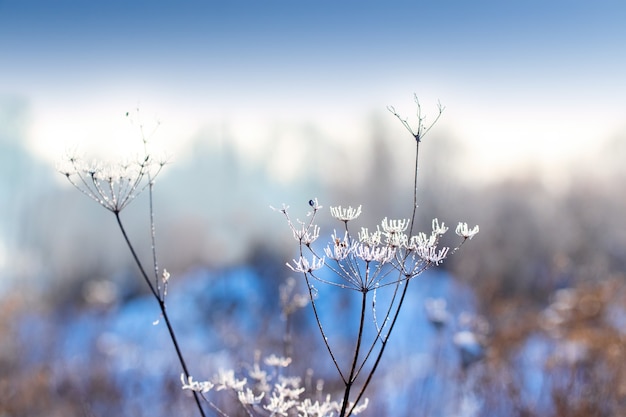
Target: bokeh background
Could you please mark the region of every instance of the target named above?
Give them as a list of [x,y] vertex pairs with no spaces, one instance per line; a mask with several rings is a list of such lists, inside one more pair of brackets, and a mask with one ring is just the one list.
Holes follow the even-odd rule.
[[[415,123],[414,92],[419,98],[427,123],[436,117],[438,101],[446,110],[421,147],[419,227],[427,231],[434,216],[453,226],[459,220],[480,225],[481,233],[439,269],[416,283],[376,385],[372,386],[370,415],[467,416],[613,416],[626,414],[624,273],[626,265],[626,145],[626,7],[619,1],[433,2],[316,1],[151,2],[0,1],[0,416],[108,415],[173,415],[194,412],[192,400],[180,390],[180,371],[162,325],[154,325],[159,311],[141,282],[112,215],[73,189],[55,169],[68,150],[82,152],[86,158],[113,160],[141,151],[141,124],[155,149],[171,161],[157,179],[155,195],[159,263],[172,272],[169,306],[195,374],[209,376],[221,367],[240,368],[259,349],[266,354],[281,349],[284,327],[278,289],[291,274],[284,264],[297,252],[286,223],[268,207],[289,204],[295,216],[303,217],[313,196],[324,205],[363,205],[362,225],[373,226],[384,217],[408,217],[412,201],[413,139],[385,108],[390,105]],[[308,365],[333,388],[333,370],[313,325],[310,308],[295,313],[295,370],[305,372]],[[147,199],[143,194],[122,214],[143,257],[150,257]],[[451,319],[443,328],[433,327],[423,309],[426,298],[445,298]],[[480,354],[471,356],[453,341],[461,331],[473,331],[482,344]],[[350,317],[351,301],[329,295],[328,310]],[[348,333],[338,321],[331,326],[337,339]],[[324,237],[337,226],[329,222]]]

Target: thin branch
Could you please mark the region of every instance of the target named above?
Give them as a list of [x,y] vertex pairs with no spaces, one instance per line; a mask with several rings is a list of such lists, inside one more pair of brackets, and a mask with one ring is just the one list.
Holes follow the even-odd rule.
[[114,212],[117,222],[122,234],[129,249],[136,264],[140,270],[141,275],[150,289],[151,292],[155,298],[160,301],[160,297],[153,284],[150,280],[131,242],[130,241],[124,226],[121,220],[120,213],[119,211]]
[[313,293],[313,288],[308,277],[308,273],[304,273],[305,278],[309,293],[309,296],[313,310],[315,318],[323,340],[326,347],[337,370],[343,382],[347,383],[346,379],[330,346],[319,316]]
[[353,359],[350,372],[347,383],[346,383],[340,416],[343,417],[347,415],[345,413],[349,403],[349,398],[351,389],[356,379],[358,358],[360,354],[362,340],[365,321],[365,312],[367,304],[367,291],[362,291],[362,299],[359,329]]
[[[407,120],[399,115],[391,105],[387,108],[393,115],[397,117],[402,124],[412,135],[416,141],[413,193],[413,201],[409,232],[409,236],[412,236],[418,207],[417,201],[418,187],[419,157],[419,146],[423,138],[439,119],[445,107],[438,103],[438,114],[434,121],[428,126],[425,126],[420,104],[417,95],[413,95],[417,106],[417,113],[418,123],[416,131],[411,127]],[[351,415],[354,409],[361,399],[370,383],[379,365],[391,334],[395,326],[409,286],[409,277],[406,277],[406,283],[399,300],[387,333],[385,337],[381,337],[382,344],[375,361],[353,405],[348,412],[347,416]],[[388,313],[392,311],[393,299],[389,307]],[[398,283],[403,281],[399,278]],[[389,316],[387,315],[385,321]],[[342,417],[344,415],[342,410]]]
[[390,325],[389,330],[385,338],[381,339],[382,345],[370,372],[351,408],[345,416],[350,416],[352,412],[362,398],[366,389],[369,385],[376,370],[380,362],[386,347],[389,340],[389,337],[396,323],[399,313],[407,292],[408,288],[409,281],[407,281],[402,293],[398,306],[396,310],[392,321]]
[[[159,295],[148,276],[132,244],[129,239],[120,217],[119,211],[114,213],[120,229],[122,233],[135,262],[139,269],[143,278],[149,287],[152,293],[157,300],[164,320],[177,355],[186,377],[188,379],[190,376],[184,357],[180,348],[173,328],[170,322],[165,303]],[[197,392],[193,391],[194,398],[201,415],[205,417],[205,414],[201,404],[199,396]]]

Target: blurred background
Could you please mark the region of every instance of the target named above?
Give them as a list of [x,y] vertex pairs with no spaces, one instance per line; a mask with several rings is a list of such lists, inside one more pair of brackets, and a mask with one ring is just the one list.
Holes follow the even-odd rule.
[[[180,370],[157,310],[137,272],[112,215],[76,191],[55,169],[68,150],[110,161],[141,152],[141,125],[154,148],[170,160],[155,183],[158,263],[173,273],[168,304],[195,377],[208,377],[222,367],[241,368],[258,349],[267,354],[281,350],[285,323],[278,292],[292,273],[283,265],[298,252],[284,219],[268,206],[290,205],[293,216],[303,218],[313,197],[323,205],[364,205],[359,225],[373,227],[383,218],[411,216],[414,139],[385,107],[391,106],[416,124],[415,92],[428,123],[436,118],[438,101],[446,108],[420,149],[418,228],[428,231],[433,216],[453,226],[458,220],[480,225],[481,233],[435,271],[417,279],[372,390],[369,415],[468,416],[610,416],[626,414],[625,335],[626,181],[626,6],[617,1],[437,2],[320,1],[150,2],[0,1],[0,416],[192,415],[194,403],[180,388]],[[310,364],[331,390],[336,377],[314,326],[310,306],[294,313],[294,370],[304,372]],[[144,193],[121,214],[142,257],[150,259],[148,202]],[[445,299],[450,320],[434,327],[424,307],[430,298]],[[323,302],[333,314],[351,315],[352,300],[332,294]],[[462,332],[474,333],[481,347],[460,344]],[[322,239],[337,226],[324,213]],[[335,322],[332,337],[349,337],[350,333]]]

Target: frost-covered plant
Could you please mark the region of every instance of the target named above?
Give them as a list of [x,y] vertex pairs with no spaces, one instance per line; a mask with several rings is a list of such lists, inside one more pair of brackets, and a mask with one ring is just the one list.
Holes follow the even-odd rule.
[[[160,269],[157,261],[156,246],[156,235],[153,205],[153,188],[155,179],[165,164],[165,160],[156,160],[148,150],[148,139],[144,132],[143,125],[139,124],[140,133],[143,143],[144,154],[134,161],[115,164],[105,165],[98,161],[88,163],[74,155],[69,155],[59,168],[59,172],[67,178],[70,183],[82,193],[109,211],[114,214],[119,228],[143,279],[149,287],[151,293],[158,303],[161,313],[185,376],[193,383],[169,317],[166,305],[167,290],[170,274],[166,269]],[[152,272],[148,273],[131,242],[121,217],[121,212],[142,192],[147,189],[149,196],[149,211],[151,231],[152,261]],[[201,415],[205,416],[198,393],[194,390],[194,398]]]
[[[198,382],[191,377],[187,378],[182,374],[181,379],[183,390],[190,390],[203,396],[219,414],[225,416],[225,412],[221,410],[204,395],[210,391],[230,391],[249,416],[258,415],[312,417],[334,417],[338,415],[342,405],[342,401],[333,401],[330,395],[325,395],[319,390],[307,394],[300,377],[288,376],[286,372],[291,364],[291,358],[273,355],[267,356],[261,364],[258,353],[255,362],[247,371],[247,376],[238,378],[233,370],[222,370],[210,380]],[[353,414],[359,414],[367,408],[367,400],[360,406],[350,405],[354,407]]]
[[[428,127],[424,122],[419,102],[415,96],[418,122],[416,130],[391,107],[389,109],[409,131],[415,140],[415,160],[412,214],[409,218],[397,219],[384,218],[374,231],[363,227],[355,234],[351,225],[362,213],[362,207],[330,207],[330,215],[343,224],[342,230],[333,232],[329,243],[320,250],[315,243],[320,235],[320,228],[315,222],[322,208],[317,199],[310,200],[311,211],[307,214],[308,220],[291,220],[286,204],[279,210],[285,217],[299,248],[299,256],[287,265],[292,271],[303,274],[309,293],[309,299],[323,341],[344,387],[344,393],[338,413],[340,417],[354,415],[385,351],[405,298],[410,281],[431,267],[441,264],[448,255],[454,252],[466,241],[478,233],[478,226],[471,228],[465,223],[458,223],[456,233],[462,240],[452,249],[440,245],[440,239],[448,230],[444,223],[434,218],[430,233],[414,233],[417,206],[417,183],[419,148],[421,141],[443,112],[441,104],[436,118]],[[361,300],[358,329],[351,358],[346,363],[342,363],[325,330],[317,304],[317,293],[314,282],[359,292]],[[392,293],[383,301],[376,294],[386,288]],[[373,337],[367,337],[368,318],[372,318]],[[358,387],[357,393],[353,396],[352,389]]]
[[[355,234],[352,226],[362,213],[362,207],[330,207],[330,215],[343,224],[342,230],[332,232],[330,242],[320,249],[315,245],[321,231],[315,222],[322,208],[317,199],[311,200],[307,221],[292,220],[285,205],[279,211],[284,215],[299,246],[299,257],[286,265],[294,272],[302,273],[307,286],[308,296],[295,293],[295,281],[289,279],[280,291],[281,307],[286,324],[284,356],[269,355],[261,364],[258,356],[245,377],[238,376],[233,370],[223,370],[210,380],[197,381],[190,374],[169,318],[165,302],[170,274],[164,269],[160,269],[157,261],[154,213],[152,202],[154,180],[166,162],[156,160],[148,151],[146,138],[140,125],[145,153],[134,162],[108,166],[97,163],[87,164],[75,156],[70,156],[60,171],[74,187],[112,213],[143,278],[157,302],[183,371],[181,375],[182,388],[192,392],[200,414],[206,416],[200,399],[205,400],[215,412],[222,416],[228,415],[207,397],[210,392],[231,392],[249,416],[344,417],[359,414],[368,407],[368,399],[363,396],[380,363],[403,304],[410,281],[429,268],[440,264],[466,241],[478,233],[478,226],[471,228],[465,223],[459,223],[455,231],[462,239],[453,249],[440,245],[440,239],[449,228],[434,218],[430,233],[414,232],[417,207],[417,183],[419,144],[441,115],[443,107],[439,106],[439,114],[429,126],[425,125],[419,102],[415,96],[418,122],[416,130],[390,106],[389,111],[398,118],[415,139],[415,161],[412,211],[410,217],[399,219],[384,218],[374,229],[362,228]],[[333,400],[330,394],[322,394],[322,383],[313,392],[306,393],[300,378],[284,375],[291,362],[290,317],[293,312],[311,303],[319,331],[344,387],[341,399]],[[340,289],[351,290],[360,295],[358,330],[350,360],[343,363],[327,337],[318,309],[314,281]],[[152,252],[152,273],[147,272],[128,236],[120,214],[138,195],[148,189]],[[388,291],[387,297],[377,297],[379,291]]]

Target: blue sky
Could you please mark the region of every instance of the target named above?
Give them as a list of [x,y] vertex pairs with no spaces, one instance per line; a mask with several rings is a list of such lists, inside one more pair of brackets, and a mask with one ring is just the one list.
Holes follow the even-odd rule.
[[31,128],[26,139],[32,150],[49,159],[74,143],[123,145],[113,139],[120,114],[139,105],[143,112],[161,120],[160,136],[170,137],[169,148],[181,146],[204,125],[228,121],[243,147],[253,149],[274,123],[313,122],[349,142],[364,134],[363,121],[374,111],[383,111],[390,103],[407,114],[412,112],[412,94],[417,92],[425,107],[433,109],[438,99],[447,107],[440,129],[471,145],[478,170],[485,169],[484,174],[511,166],[511,160],[541,159],[543,165],[551,165],[555,158],[584,155],[591,139],[596,143],[625,129],[626,97],[626,6],[622,2],[542,1],[441,1],[437,2],[327,1],[263,1],[203,2],[125,1],[94,2],[74,1],[0,1],[0,96],[22,98],[28,105]]

